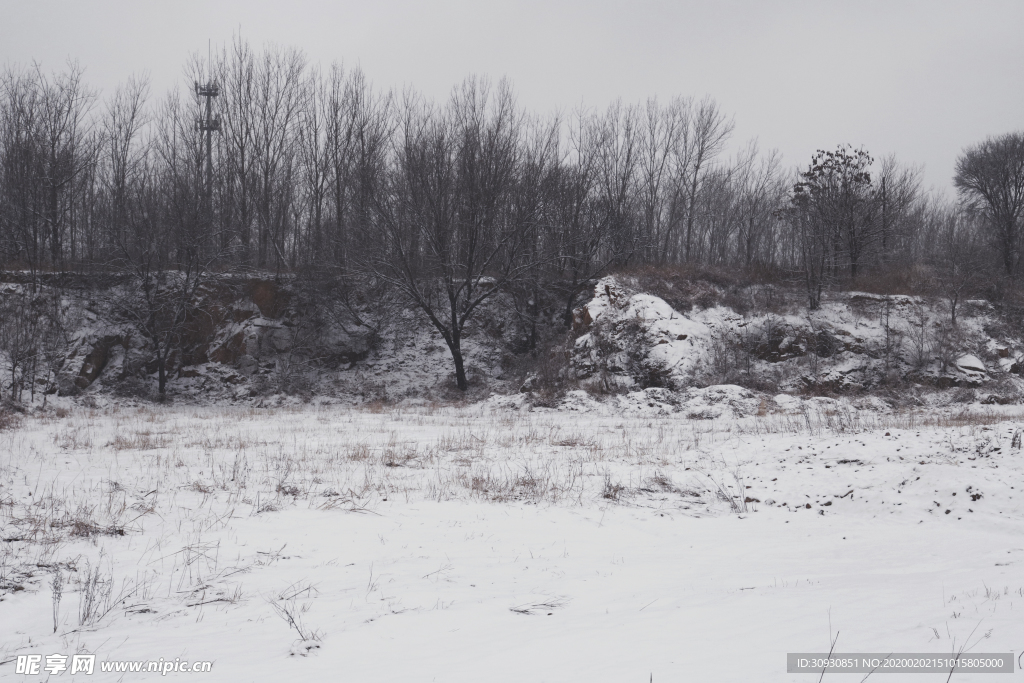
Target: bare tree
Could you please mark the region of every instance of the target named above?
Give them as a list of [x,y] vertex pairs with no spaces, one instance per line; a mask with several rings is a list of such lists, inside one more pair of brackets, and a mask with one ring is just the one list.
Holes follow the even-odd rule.
[[813,311],[820,307],[821,295],[828,276],[828,266],[831,259],[831,242],[827,231],[820,217],[812,208],[809,196],[802,192],[793,191],[790,205],[785,212],[797,246],[799,263],[803,282],[808,299],[808,308]]
[[749,144],[738,160],[735,178],[740,187],[737,245],[738,256],[745,270],[750,271],[758,261],[767,264],[774,262],[775,252],[774,234],[778,218],[778,210],[783,206],[786,192],[786,180],[780,171],[781,157],[775,149],[761,156],[756,141]]
[[723,148],[734,128],[734,122],[723,114],[714,100],[706,97],[694,109],[688,136],[684,137],[684,163],[681,167],[682,174],[680,178],[686,209],[685,243],[684,260],[689,263],[694,257],[693,251],[695,244],[694,228],[696,224],[699,195],[708,176],[708,169]]
[[9,380],[8,388],[10,397],[14,402],[21,402],[24,389],[27,385],[31,388],[34,383],[35,363],[39,351],[40,319],[34,305],[34,298],[30,293],[23,291],[5,292],[0,304],[0,349],[7,357]]
[[256,75],[257,105],[255,123],[255,162],[258,180],[257,221],[259,225],[257,263],[258,267],[265,267],[271,257],[275,255],[278,269],[287,261],[284,252],[286,221],[293,196],[291,175],[295,153],[294,137],[302,102],[302,81],[306,58],[297,50],[266,49],[257,64]]
[[2,197],[0,204],[0,242],[7,263],[27,264],[34,278],[35,270],[39,266],[37,209],[38,187],[32,180],[37,173],[37,157],[33,133],[39,116],[40,98],[33,74],[8,68],[3,74],[0,103],[0,159],[0,177]]
[[454,362],[457,387],[462,390],[469,388],[461,342],[465,327],[482,304],[531,266],[523,258],[530,233],[529,217],[516,216],[508,209],[518,178],[522,136],[521,119],[508,84],[501,81],[492,97],[488,83],[469,78],[455,92],[445,110],[430,109],[418,99],[407,99],[403,109],[394,168],[384,188],[376,195],[376,214],[386,243],[384,254],[366,262],[375,273],[391,282],[423,313],[446,342]]
[[[112,266],[127,278],[114,302],[117,311],[150,343],[156,367],[159,396],[165,398],[172,361],[180,351],[187,323],[201,313],[196,306],[196,296],[213,264],[222,260],[221,241],[205,219],[205,191],[202,171],[205,153],[203,135],[193,126],[200,104],[184,105],[173,93],[163,107],[154,139],[147,142],[127,140],[127,147],[144,146],[126,184],[130,189],[125,220],[111,236],[117,250]],[[125,117],[133,109],[126,105]],[[133,126],[125,126],[125,130],[139,130]]]
[[978,242],[978,233],[969,214],[954,207],[947,207],[938,238],[932,264],[934,271],[933,280],[937,288],[943,293],[949,304],[950,310],[950,323],[953,328],[957,327],[957,310],[963,299],[982,280],[984,271],[981,246]]
[[82,82],[83,69],[75,63],[69,63],[66,71],[49,77],[38,64],[29,70],[9,69],[4,73],[0,90],[0,122],[3,189],[0,193],[0,237],[6,244],[6,251],[28,265],[35,284],[35,274],[40,267],[64,269],[67,258],[75,257],[75,241],[77,182],[94,161],[95,141],[88,115],[96,96]]
[[635,205],[637,174],[639,158],[639,115],[637,109],[623,105],[620,100],[610,106],[605,114],[595,120],[596,131],[595,180],[596,201],[601,220],[606,222],[604,233],[610,247],[617,252],[632,252],[636,243],[635,220]]
[[910,218],[920,195],[921,169],[917,167],[906,167],[900,164],[893,154],[882,159],[876,183],[876,210],[878,225],[878,264],[885,264],[897,262],[901,259],[906,263],[914,238],[913,229],[915,224]]
[[145,107],[149,92],[148,80],[132,77],[126,85],[119,87],[107,104],[102,122],[103,138],[102,165],[104,170],[100,182],[105,192],[107,209],[105,218],[109,229],[115,234],[122,234],[128,219],[130,184],[138,175],[147,153],[147,146],[141,143],[141,138],[149,117]]
[[966,148],[957,161],[954,183],[964,201],[982,212],[991,231],[993,240],[1001,256],[1006,275],[1015,275],[1019,267],[1021,234],[1021,220],[1024,213],[1024,133],[1017,132],[990,138],[979,144]]
[[557,118],[548,122],[535,118],[523,122],[524,130],[517,167],[517,177],[509,201],[509,220],[514,224],[521,225],[527,233],[523,249],[523,261],[529,265],[517,282],[510,281],[508,287],[512,293],[516,309],[528,327],[527,346],[531,351],[536,349],[539,335],[538,326],[540,320],[545,268],[552,260],[548,252],[550,232],[546,229],[552,216],[552,206],[558,198],[559,162],[558,134],[559,122]]
[[678,217],[673,214],[673,180],[676,173],[673,165],[675,152],[679,149],[680,138],[686,134],[690,122],[691,100],[683,98],[675,98],[666,106],[662,106],[655,99],[648,100],[642,112],[639,152],[637,189],[642,238],[645,243],[645,258],[663,263],[667,261]]
[[[636,186],[635,130],[631,115],[624,114],[621,107],[613,106],[605,116],[599,117],[578,111],[569,124],[569,142],[548,176],[550,198],[544,220],[550,234],[548,245],[553,285],[564,290],[563,322],[567,326],[571,325],[578,295],[614,267],[623,265],[631,259],[643,238],[634,229],[636,207],[630,195]],[[647,197],[644,201],[660,201]]]
[[391,94],[376,94],[359,69],[350,72],[342,83],[340,72],[332,72],[328,143],[332,177],[332,195],[335,224],[333,249],[336,263],[343,269],[349,267],[353,252],[376,241],[373,230],[374,198],[390,161],[388,154],[395,128],[393,99]]
[[221,109],[223,113],[222,134],[218,140],[224,157],[220,172],[222,179],[222,208],[223,222],[230,229],[240,246],[240,257],[247,262],[252,259],[252,231],[256,213],[256,199],[259,189],[256,162],[256,126],[258,102],[256,57],[248,43],[236,38],[229,48],[225,48],[216,67],[217,78],[221,84]]
[[[330,160],[327,144],[327,115],[329,110],[326,106],[329,93],[324,84],[319,70],[314,69],[309,74],[303,89],[305,100],[299,112],[299,123],[296,130],[300,161],[300,194],[296,202],[296,209],[305,211],[307,223],[305,240],[308,260],[321,260],[326,243],[325,226],[325,214],[330,183]],[[300,237],[297,233],[295,241],[297,251]]]

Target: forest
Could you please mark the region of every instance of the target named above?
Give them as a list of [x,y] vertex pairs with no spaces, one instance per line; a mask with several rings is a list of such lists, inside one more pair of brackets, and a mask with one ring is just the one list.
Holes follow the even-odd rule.
[[0,301],[0,342],[14,363],[18,354],[35,362],[59,354],[37,284],[109,276],[132,283],[133,298],[120,306],[152,344],[162,373],[198,289],[208,278],[234,272],[303,279],[329,296],[367,301],[394,297],[424,314],[451,351],[458,388],[467,388],[461,340],[468,321],[498,292],[513,298],[518,314],[538,325],[556,321],[568,328],[584,293],[606,274],[639,271],[710,273],[732,281],[773,283],[800,292],[809,310],[818,309],[824,292],[855,289],[883,294],[930,293],[949,299],[955,325],[958,303],[969,297],[1014,298],[1018,290],[1024,186],[1024,133],[991,136],[961,151],[952,180],[956,194],[922,188],[920,168],[889,155],[830,140],[810,160],[787,160],[755,141],[734,140],[734,119],[712,99],[683,96],[552,114],[525,111],[517,102],[513,83],[469,76],[438,103],[408,88],[400,92],[377,90],[358,69],[312,65],[299,48],[253,46],[237,38],[209,58],[189,58],[182,87],[160,95],[139,75],[102,97],[88,85],[83,66],[73,62],[52,73],[37,65],[9,65],[0,74],[0,270],[27,288]]

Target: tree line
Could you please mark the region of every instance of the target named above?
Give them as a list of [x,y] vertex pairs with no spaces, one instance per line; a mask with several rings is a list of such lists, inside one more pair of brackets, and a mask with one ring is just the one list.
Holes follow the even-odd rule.
[[[207,61],[193,56],[185,66],[187,86],[156,97],[144,77],[134,77],[103,98],[89,87],[77,63],[51,74],[38,66],[7,66],[0,75],[0,268],[27,272],[31,283],[43,273],[98,270],[130,274],[139,285],[127,307],[158,351],[174,344],[167,332],[186,317],[189,297],[205,274],[238,269],[380,283],[421,309],[451,349],[459,388],[467,386],[460,342],[467,322],[491,295],[512,291],[522,315],[536,322],[544,306],[555,308],[566,325],[583,292],[604,274],[629,267],[718,268],[750,278],[799,283],[814,309],[826,288],[916,273],[958,298],[986,283],[1011,281],[1019,275],[1024,184],[1024,135],[1010,132],[964,150],[956,167],[957,202],[921,189],[919,169],[845,145],[818,152],[800,172],[786,167],[779,153],[733,140],[734,121],[710,98],[677,97],[546,116],[520,108],[510,82],[469,77],[438,103],[410,89],[398,92],[375,89],[360,70],[312,65],[298,48],[257,48],[237,39]],[[209,85],[218,93],[207,111]]]

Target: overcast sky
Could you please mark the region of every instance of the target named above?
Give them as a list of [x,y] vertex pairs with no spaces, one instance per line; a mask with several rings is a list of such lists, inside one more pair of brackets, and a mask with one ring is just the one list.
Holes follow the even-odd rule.
[[312,62],[359,65],[378,88],[412,86],[439,99],[468,74],[511,77],[523,106],[538,112],[567,111],[579,105],[602,108],[617,97],[631,103],[653,95],[664,101],[677,94],[714,97],[736,120],[736,143],[756,137],[763,148],[779,148],[788,165],[806,166],[814,150],[844,143],[864,146],[877,158],[893,152],[905,163],[924,165],[925,185],[949,191],[956,156],[963,147],[987,136],[1024,128],[1024,1],[867,1],[602,2],[594,0],[488,3],[480,0],[331,2],[307,0],[190,1],[0,0],[0,62],[25,64],[37,59],[46,68],[59,68],[68,57],[80,61],[91,84],[107,93],[132,73],[149,72],[155,94],[179,84],[186,56],[229,41],[239,33],[257,47],[269,42],[303,48]]

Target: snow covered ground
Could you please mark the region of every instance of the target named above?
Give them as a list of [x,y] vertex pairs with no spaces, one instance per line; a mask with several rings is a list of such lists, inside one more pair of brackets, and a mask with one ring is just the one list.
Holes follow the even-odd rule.
[[[460,409],[423,407],[356,411],[335,406],[262,409],[180,407],[87,409],[27,418],[0,438],[0,680],[48,680],[14,672],[18,654],[94,653],[98,660],[212,660],[212,671],[193,676],[205,681],[817,681],[819,676],[786,674],[786,652],[837,652],[1016,652],[1024,650],[1024,458],[1012,441],[1024,422],[1019,406],[995,406],[983,412],[879,413],[793,398],[782,413],[698,420],[657,411],[516,411],[485,404]],[[100,673],[51,676],[52,680],[157,680],[157,673]],[[952,681],[1003,680],[998,676],[955,674]],[[899,681],[947,680],[933,675],[899,675]]]

